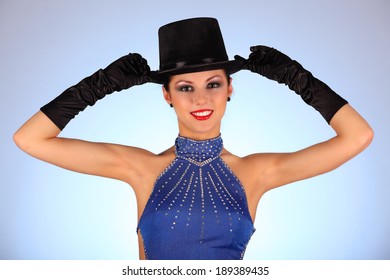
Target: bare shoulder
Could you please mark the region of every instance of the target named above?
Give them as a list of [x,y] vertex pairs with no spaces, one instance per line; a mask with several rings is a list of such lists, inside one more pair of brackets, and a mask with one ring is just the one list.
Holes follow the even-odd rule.
[[135,147],[122,147],[124,156],[126,157],[126,162],[124,170],[123,168],[124,176],[124,181],[130,185],[134,191],[136,197],[138,210],[138,214],[141,214],[149,198],[155,183],[158,177],[169,165],[175,159],[175,149],[172,147],[158,154],[153,153],[147,150]]
[[241,157],[224,150],[221,156],[224,161],[234,173],[240,181],[244,188],[246,193],[249,211],[253,220],[255,219],[257,206],[262,196],[269,188],[269,167],[278,155],[275,154],[259,153]]
[[120,146],[121,152],[123,158],[124,166],[123,173],[124,171],[124,181],[128,182],[136,192],[146,192],[153,187],[154,181],[173,160],[175,156],[174,148],[172,147],[158,154],[153,153],[147,150],[141,148],[128,146]]
[[280,154],[276,153],[260,153],[252,154],[242,157],[237,156],[227,151],[223,153],[222,158],[226,163],[233,171],[240,180],[244,186],[248,195],[253,195],[260,196],[267,191],[270,183],[270,175],[274,166],[280,157]]

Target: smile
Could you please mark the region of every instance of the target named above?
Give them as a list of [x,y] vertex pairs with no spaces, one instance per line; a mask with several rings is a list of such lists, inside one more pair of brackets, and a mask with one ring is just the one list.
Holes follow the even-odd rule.
[[200,110],[192,112],[191,113],[191,114],[195,119],[200,120],[206,120],[210,118],[213,112],[212,110],[206,109],[204,110]]

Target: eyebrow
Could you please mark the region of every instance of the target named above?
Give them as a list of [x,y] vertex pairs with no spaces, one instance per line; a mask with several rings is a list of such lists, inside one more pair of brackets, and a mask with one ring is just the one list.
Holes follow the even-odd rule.
[[[216,78],[222,78],[220,79],[224,78],[220,75],[216,75],[212,76],[207,79],[206,78],[206,82],[208,82],[213,79]],[[175,85],[180,83],[184,83],[193,84],[193,82],[186,80],[180,80],[176,82]]]

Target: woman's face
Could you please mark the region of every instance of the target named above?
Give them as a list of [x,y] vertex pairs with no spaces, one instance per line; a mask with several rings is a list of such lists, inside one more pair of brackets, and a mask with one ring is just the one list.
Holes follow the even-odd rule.
[[199,140],[212,138],[218,136],[220,132],[221,121],[226,109],[227,98],[231,96],[233,90],[230,81],[229,84],[224,70],[212,70],[208,71],[176,75],[172,76],[169,85],[169,92],[163,87],[164,98],[168,103],[173,105],[177,115],[179,126],[179,132],[181,136]]

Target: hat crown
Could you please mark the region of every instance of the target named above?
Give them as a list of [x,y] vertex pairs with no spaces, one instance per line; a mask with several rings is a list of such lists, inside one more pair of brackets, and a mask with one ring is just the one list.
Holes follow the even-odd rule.
[[193,18],[175,22],[162,26],[159,30],[160,67],[160,71],[168,71],[168,70],[208,63],[223,62],[228,60],[228,58],[220,28],[217,20],[213,18]]

